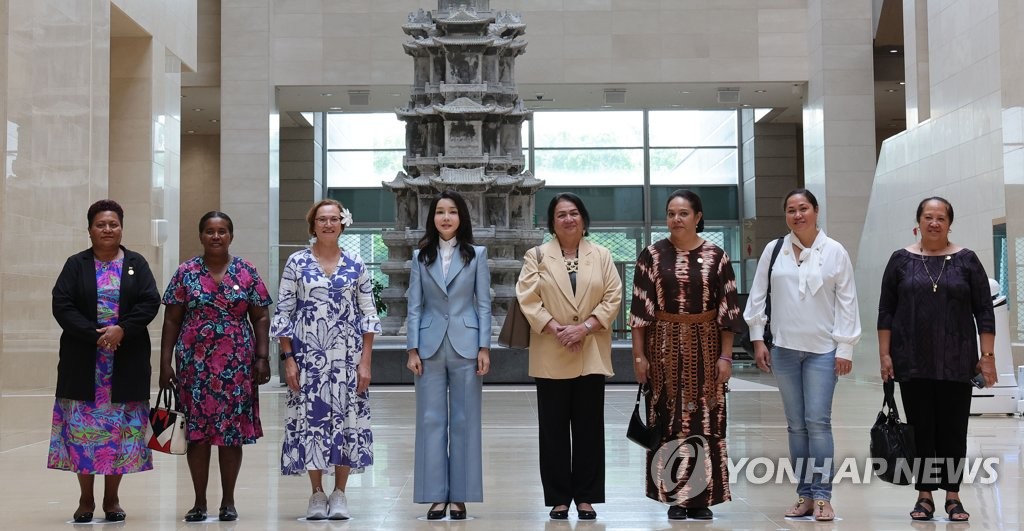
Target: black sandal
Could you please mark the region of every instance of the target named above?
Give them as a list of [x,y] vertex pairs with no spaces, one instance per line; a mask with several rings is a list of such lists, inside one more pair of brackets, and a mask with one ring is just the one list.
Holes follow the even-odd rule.
[[[933,499],[923,498],[919,498],[910,514],[912,520],[919,521],[925,521],[932,520],[935,507]],[[922,513],[924,516],[915,516],[915,513]]]
[[[957,522],[965,522],[969,520],[970,514],[964,510],[964,507],[959,499],[946,499],[944,506],[950,521]],[[954,518],[955,515],[966,515],[962,518]]]

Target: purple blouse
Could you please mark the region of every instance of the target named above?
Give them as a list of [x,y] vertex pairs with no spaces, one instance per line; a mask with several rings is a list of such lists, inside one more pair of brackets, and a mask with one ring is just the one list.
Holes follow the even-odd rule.
[[[893,253],[883,273],[877,329],[891,331],[890,351],[896,380],[924,379],[966,382],[975,375],[978,358],[978,333],[995,333],[994,314],[987,274],[976,254],[967,248],[947,256],[923,256],[901,249]],[[933,282],[938,284],[933,291]]]

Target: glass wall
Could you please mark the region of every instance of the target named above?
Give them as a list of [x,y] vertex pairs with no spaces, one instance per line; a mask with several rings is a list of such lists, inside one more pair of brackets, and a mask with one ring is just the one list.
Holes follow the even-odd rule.
[[[546,227],[546,209],[551,197],[566,190],[582,196],[594,221],[591,239],[611,249],[627,283],[631,287],[632,262],[643,247],[667,235],[664,220],[664,204],[671,190],[686,187],[698,192],[704,204],[706,231],[702,236],[723,247],[731,256],[739,256],[739,142],[737,111],[677,110],[535,111],[533,120],[523,126],[523,144],[529,167],[547,185],[538,192],[534,224]],[[325,122],[325,170],[328,195],[352,206],[360,229],[350,231],[366,262],[373,268],[385,257],[378,229],[394,227],[394,195],[381,187],[381,181],[391,181],[402,168],[406,127],[393,113],[360,114],[328,113]],[[374,278],[386,284],[387,278],[377,272]],[[738,276],[741,272],[737,264],[733,264]]]

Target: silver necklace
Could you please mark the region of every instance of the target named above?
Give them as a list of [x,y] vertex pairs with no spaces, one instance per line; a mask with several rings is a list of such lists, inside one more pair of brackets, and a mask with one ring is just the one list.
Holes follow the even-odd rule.
[[[933,278],[927,265],[927,257],[924,253],[923,246],[919,246],[921,253],[921,260],[923,264],[930,281],[931,281],[933,294],[937,292],[938,284],[944,271],[945,266],[948,261],[951,260],[951,256],[946,255],[943,261],[937,276]],[[945,246],[942,250],[946,250]]]

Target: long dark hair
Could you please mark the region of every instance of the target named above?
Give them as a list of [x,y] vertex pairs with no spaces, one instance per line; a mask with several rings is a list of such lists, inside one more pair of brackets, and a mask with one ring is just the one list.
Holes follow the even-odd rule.
[[677,189],[670,194],[666,202],[666,214],[671,201],[676,198],[680,198],[686,201],[689,205],[695,216],[701,213],[701,218],[694,229],[698,233],[704,232],[705,226],[705,221],[703,215],[703,210],[701,198],[693,191],[686,189]]
[[465,265],[469,264],[475,256],[473,236],[470,217],[467,203],[458,192],[451,190],[445,190],[432,200],[429,206],[424,236],[419,240],[418,245],[420,252],[418,256],[419,261],[429,266],[437,259],[440,234],[433,219],[440,199],[449,199],[454,203],[458,212],[459,226],[456,231],[456,246]]

